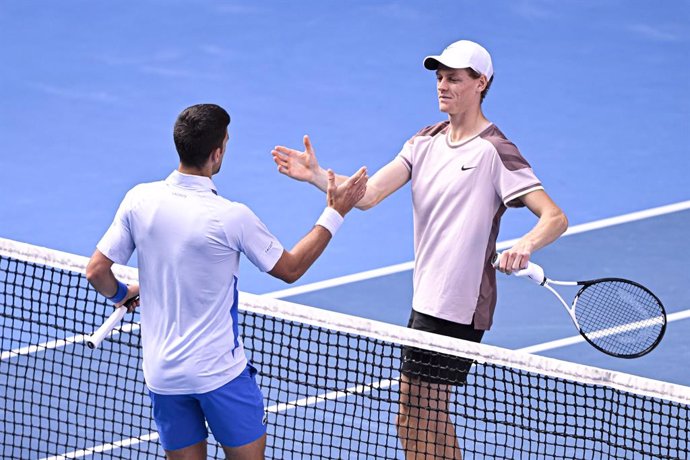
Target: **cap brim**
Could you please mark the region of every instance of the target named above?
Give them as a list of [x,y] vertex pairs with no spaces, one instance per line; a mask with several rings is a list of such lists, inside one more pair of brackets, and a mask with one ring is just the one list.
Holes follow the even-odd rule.
[[423,63],[424,67],[429,70],[437,70],[439,66],[440,62],[438,59],[441,56],[428,56],[424,59]]

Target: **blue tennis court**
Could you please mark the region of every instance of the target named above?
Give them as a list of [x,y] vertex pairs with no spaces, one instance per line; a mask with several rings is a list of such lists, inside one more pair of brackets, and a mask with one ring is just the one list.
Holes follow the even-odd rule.
[[[151,1],[111,4],[68,1],[58,4],[42,1],[29,3],[4,1],[0,5],[0,54],[4,63],[0,78],[2,152],[0,156],[0,237],[89,257],[124,195],[136,183],[162,179],[177,166],[171,131],[176,116],[186,105],[215,101],[232,115],[229,149],[223,170],[214,180],[221,195],[248,204],[286,246],[294,244],[313,224],[324,205],[324,196],[312,187],[276,173],[269,151],[277,144],[300,147],[303,134],[311,135],[320,163],[345,175],[366,164],[372,173],[395,156],[404,142],[422,127],[444,119],[436,107],[434,75],[421,66],[422,59],[457,39],[468,38],[484,44],[494,58],[495,78],[483,112],[515,142],[570,221],[571,233],[533,256],[554,279],[582,279],[611,276],[634,279],[650,287],[664,303],[670,316],[664,340],[651,354],[637,360],[618,360],[602,354],[583,342],[568,342],[576,333],[566,313],[547,292],[523,280],[500,276],[499,301],[494,324],[484,343],[689,386],[690,291],[684,262],[690,255],[686,240],[690,227],[690,197],[686,178],[690,116],[690,4],[680,1],[665,2],[662,7],[640,0],[563,2],[535,1],[343,2],[162,2]],[[240,290],[399,325],[406,324],[411,301],[412,219],[409,185],[368,212],[353,211],[325,254],[295,286],[287,286],[243,262]],[[499,241],[507,242],[522,235],[535,221],[527,210],[512,210],[504,217]],[[32,437],[28,425],[17,439]],[[49,326],[60,337],[61,322]]]

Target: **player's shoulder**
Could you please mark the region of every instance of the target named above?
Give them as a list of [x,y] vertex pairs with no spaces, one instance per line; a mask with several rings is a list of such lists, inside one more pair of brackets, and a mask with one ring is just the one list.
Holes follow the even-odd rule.
[[134,186],[130,190],[130,192],[137,193],[143,193],[151,191],[158,189],[161,189],[165,187],[165,181],[161,180],[146,182],[140,183]]
[[530,166],[517,147],[496,125],[492,124],[478,136],[493,147],[493,149],[505,166],[510,170],[519,169]]
[[513,150],[517,150],[516,145],[511,141],[506,136],[495,124],[491,124],[479,134],[480,138],[491,144],[498,150],[508,151]]
[[228,217],[238,219],[251,218],[256,215],[246,204],[229,199],[218,194],[214,199],[216,205],[220,211]]
[[411,137],[407,142],[414,145],[421,142],[430,140],[439,135],[446,135],[449,125],[449,121],[445,120],[431,125],[426,126],[421,129]]
[[130,188],[126,194],[125,200],[134,201],[139,201],[150,197],[156,194],[160,190],[164,189],[165,185],[164,181],[155,181],[151,182],[146,182],[137,184]]
[[213,215],[217,223],[219,223],[225,233],[226,237],[230,240],[237,238],[243,238],[248,235],[247,230],[255,229],[259,225],[263,225],[262,222],[249,206],[243,203],[235,201],[219,196],[213,199],[215,204]]

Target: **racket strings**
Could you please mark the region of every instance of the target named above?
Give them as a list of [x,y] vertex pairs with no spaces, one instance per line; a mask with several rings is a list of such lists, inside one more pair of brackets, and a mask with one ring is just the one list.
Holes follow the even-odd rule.
[[657,299],[643,287],[623,280],[597,282],[585,287],[578,296],[575,311],[576,318],[583,334],[596,346],[608,353],[627,357],[641,356],[655,347],[664,331],[666,321],[663,308]]

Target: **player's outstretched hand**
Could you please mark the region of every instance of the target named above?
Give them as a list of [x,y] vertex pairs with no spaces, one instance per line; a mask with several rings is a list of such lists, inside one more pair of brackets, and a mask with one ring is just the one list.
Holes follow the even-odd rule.
[[279,172],[299,181],[304,181],[315,184],[318,175],[322,173],[315,155],[314,149],[307,134],[303,139],[305,150],[301,151],[282,146],[276,146],[271,152]]
[[331,169],[327,171],[328,184],[327,189],[327,202],[328,206],[333,208],[340,213],[341,216],[345,216],[364,196],[368,179],[366,167],[361,167],[357,172],[339,185],[336,186],[335,175]]

